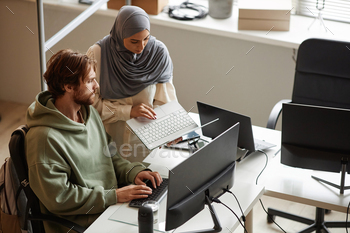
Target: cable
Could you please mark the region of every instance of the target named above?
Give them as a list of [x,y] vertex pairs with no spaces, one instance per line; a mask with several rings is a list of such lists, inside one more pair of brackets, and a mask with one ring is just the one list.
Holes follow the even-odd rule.
[[277,227],[278,226],[284,233],[286,233],[286,231],[276,223],[272,217],[270,217],[263,204],[260,198],[259,200],[263,209],[271,221],[275,223]]
[[[284,233],[285,233],[287,232],[275,222],[272,217],[270,217],[263,204],[260,198],[259,200],[263,209],[271,221],[275,223],[277,227],[278,226]],[[258,180],[260,176],[267,166],[268,162],[268,158],[267,154],[263,151],[261,150],[257,150],[260,152],[264,154],[266,158],[266,162],[265,165],[262,170],[259,174],[256,179],[256,186],[258,182]]]
[[236,217],[243,228],[245,233],[248,233],[245,226],[244,226],[242,222],[235,212],[229,207],[225,204],[221,202],[218,198],[213,198],[212,201],[223,205],[231,211],[235,216]]
[[350,201],[347,208],[346,222],[346,233],[348,233],[348,226],[347,228],[348,222],[348,217],[350,205]]
[[[184,2],[177,6],[170,6],[168,7],[168,11],[169,17],[180,20],[184,20],[186,21],[204,18],[207,16],[208,12],[207,8],[204,6],[198,4],[192,3],[191,4],[188,0]],[[186,9],[193,10],[198,12],[197,15],[188,15],[184,13],[180,12],[180,9]]]
[[258,184],[258,180],[260,176],[267,166],[268,162],[268,158],[267,154],[263,151],[261,150],[257,150],[260,152],[264,154],[265,154],[266,158],[266,162],[265,165],[262,170],[259,174],[256,179],[256,186]]
[[242,219],[244,223],[246,220],[246,218],[244,214],[240,204],[235,194],[229,190],[225,188],[224,191],[227,192],[231,193],[235,198],[237,203],[238,203],[239,208],[242,214]]

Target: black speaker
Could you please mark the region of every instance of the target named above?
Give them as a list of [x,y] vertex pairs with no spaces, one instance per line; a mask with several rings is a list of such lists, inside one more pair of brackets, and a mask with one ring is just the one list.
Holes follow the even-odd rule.
[[151,207],[143,206],[142,206],[139,208],[138,215],[139,233],[153,233],[153,212]]

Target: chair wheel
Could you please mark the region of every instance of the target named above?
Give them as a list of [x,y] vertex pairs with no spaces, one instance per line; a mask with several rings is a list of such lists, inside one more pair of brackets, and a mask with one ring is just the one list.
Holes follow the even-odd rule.
[[267,223],[273,223],[276,217],[275,215],[269,214],[267,216]]
[[331,210],[327,209],[325,209],[325,214],[330,214],[331,212]]

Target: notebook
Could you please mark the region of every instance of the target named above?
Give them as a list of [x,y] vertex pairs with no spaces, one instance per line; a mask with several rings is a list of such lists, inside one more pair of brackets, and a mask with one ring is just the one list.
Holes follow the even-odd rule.
[[201,124],[205,124],[213,120],[213,119],[220,118],[220,121],[215,122],[202,129],[203,135],[211,138],[215,138],[234,124],[240,121],[240,126],[238,142],[237,159],[240,160],[252,153],[258,150],[264,150],[275,146],[276,145],[254,138],[253,135],[251,121],[250,117],[209,105],[201,102],[197,102],[197,105]]
[[134,118],[127,121],[126,122],[129,127],[141,141],[150,151],[158,147],[174,140],[192,131],[204,126],[204,125],[199,127],[188,114],[186,110],[176,101],[172,101],[158,107],[154,109],[157,115],[157,120],[152,120],[142,117]]

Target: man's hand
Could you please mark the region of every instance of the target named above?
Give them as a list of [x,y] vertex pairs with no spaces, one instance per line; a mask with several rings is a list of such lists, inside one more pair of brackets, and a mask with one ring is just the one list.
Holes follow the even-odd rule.
[[157,172],[145,171],[139,172],[135,179],[134,183],[138,185],[144,185],[146,184],[142,181],[145,180],[149,180],[151,181],[154,188],[157,188],[162,182],[163,181],[159,173]]
[[150,188],[145,185],[130,185],[122,188],[116,189],[117,198],[117,202],[120,203],[120,202],[125,203],[123,202],[128,202],[134,199],[147,198],[152,192],[151,188]]
[[144,117],[150,119],[156,119],[156,114],[152,108],[147,105],[143,103],[137,105],[132,107],[130,114],[130,118],[140,117]]

